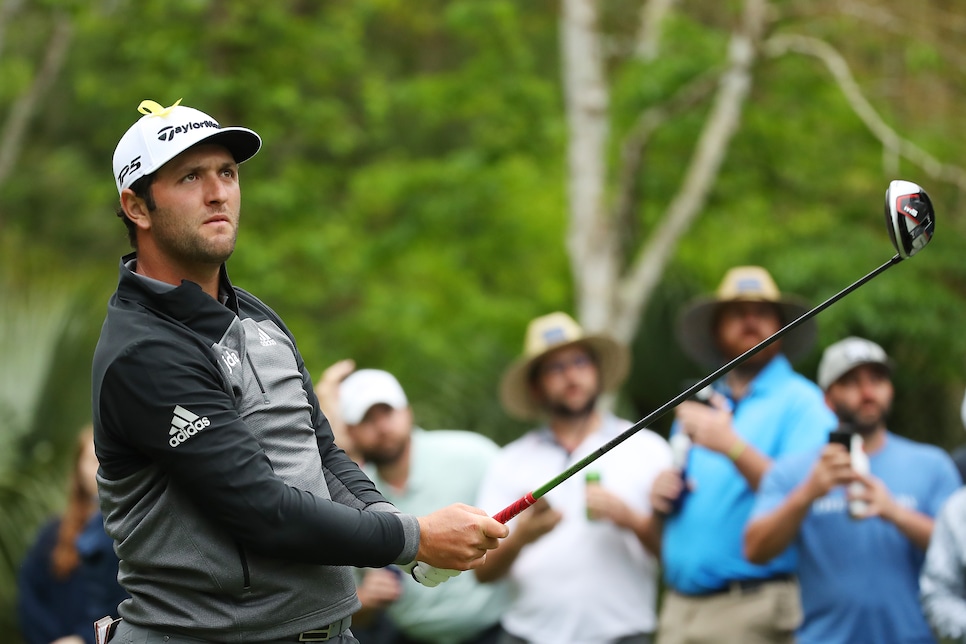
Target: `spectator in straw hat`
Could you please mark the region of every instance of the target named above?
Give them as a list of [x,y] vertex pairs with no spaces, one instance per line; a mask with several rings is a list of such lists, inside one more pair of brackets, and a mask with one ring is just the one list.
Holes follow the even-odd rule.
[[[514,600],[503,616],[503,644],[530,642],[615,642],[641,644],[650,642],[656,626],[656,561],[648,493],[657,473],[670,465],[670,451],[665,439],[646,429],[632,435],[620,449],[609,452],[589,466],[600,483],[589,483],[579,476],[566,480],[509,523],[510,535],[476,573],[481,582],[508,578]],[[527,329],[524,354],[507,368],[500,386],[500,398],[507,413],[525,420],[542,420],[545,424],[504,447],[485,475],[477,505],[493,514],[557,475],[632,425],[598,406],[601,393],[617,391],[629,371],[628,349],[606,335],[588,334],[568,315],[558,312],[534,319]]]
[[[741,364],[716,383],[709,404],[687,401],[677,408],[671,435],[686,435],[692,444],[683,478],[679,470],[666,470],[657,477],[651,495],[652,506],[667,517],[654,522],[655,529],[663,526],[662,562],[667,591],[661,610],[659,633],[662,644],[709,642],[792,642],[802,616],[792,554],[787,553],[763,565],[753,565],[742,554],[742,536],[759,482],[774,458],[820,446],[837,423],[818,386],[793,370],[789,361],[810,351],[817,333],[811,319]],[[718,367],[751,349],[808,309],[798,298],[782,294],[767,271],[759,266],[743,266],[729,269],[714,296],[699,298],[683,311],[678,329],[680,343],[690,357],[709,368]]]

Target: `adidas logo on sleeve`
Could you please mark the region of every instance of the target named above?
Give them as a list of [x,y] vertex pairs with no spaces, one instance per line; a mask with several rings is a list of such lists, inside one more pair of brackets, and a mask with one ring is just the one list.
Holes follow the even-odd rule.
[[199,432],[210,426],[210,420],[206,417],[200,417],[179,405],[175,407],[173,416],[171,422],[169,445],[173,448],[177,447]]

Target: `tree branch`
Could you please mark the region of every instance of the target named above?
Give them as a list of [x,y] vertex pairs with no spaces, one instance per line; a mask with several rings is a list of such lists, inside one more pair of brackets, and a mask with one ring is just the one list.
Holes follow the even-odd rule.
[[23,0],[6,0],[0,4],[0,56],[2,56],[5,40],[6,30],[8,25],[15,15],[23,5]]
[[[831,45],[817,38],[798,35],[781,35],[770,38],[762,49],[767,56],[776,57],[791,51],[815,57],[823,62],[832,75],[852,109],[869,130],[883,145],[885,154],[905,158],[925,171],[930,178],[955,184],[960,190],[966,190],[966,170],[958,166],[943,163],[918,146],[901,136],[883,120],[865,97],[852,75],[847,62]],[[889,168],[890,173],[895,174],[897,168]],[[890,164],[887,157],[885,163]]]
[[[45,56],[41,66],[28,89],[15,100],[0,133],[0,186],[5,183],[20,153],[30,119],[37,105],[52,85],[62,68],[68,52],[73,31],[73,24],[67,13],[58,13],[55,18],[54,25],[46,47]],[[0,212],[0,228],[4,222]]]
[[716,97],[679,191],[669,205],[666,214],[652,236],[641,249],[634,263],[618,286],[615,321],[611,328],[619,340],[630,343],[636,331],[641,312],[652,294],[680,239],[700,212],[720,170],[731,139],[738,127],[743,106],[751,87],[753,65],[756,59],[758,45],[767,20],[767,0],[746,0],[741,27],[733,32],[729,46],[728,67],[721,77]]
[[614,215],[619,231],[629,231],[634,220],[638,201],[638,187],[642,164],[643,154],[654,132],[672,118],[692,108],[710,96],[719,80],[718,74],[708,73],[693,79],[665,102],[651,107],[641,113],[628,133],[621,148],[621,158]]
[[641,20],[635,51],[636,55],[644,61],[653,61],[658,57],[660,48],[661,30],[664,19],[673,7],[677,0],[646,0],[641,11]]

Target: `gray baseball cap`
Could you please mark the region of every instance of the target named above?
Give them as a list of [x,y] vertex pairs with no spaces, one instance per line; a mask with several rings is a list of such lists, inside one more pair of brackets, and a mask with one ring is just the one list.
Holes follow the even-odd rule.
[[824,390],[852,369],[861,365],[868,364],[880,365],[891,373],[893,369],[893,363],[881,346],[869,340],[852,336],[837,342],[826,348],[819,363],[817,375],[817,383]]

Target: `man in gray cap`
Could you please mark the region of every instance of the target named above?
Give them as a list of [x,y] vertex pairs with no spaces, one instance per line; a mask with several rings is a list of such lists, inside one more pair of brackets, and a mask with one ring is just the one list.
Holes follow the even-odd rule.
[[455,504],[421,517],[398,512],[335,443],[293,336],[275,312],[251,294],[230,284],[225,264],[235,248],[240,212],[239,164],[256,155],[262,140],[247,128],[221,127],[210,115],[176,103],[168,107],[144,100],[138,108],[143,115],[121,138],[114,155],[114,178],[120,201],[118,213],[127,226],[134,252],[120,260],[118,289],[111,298],[93,360],[93,409],[100,503],[120,561],[119,582],[132,597],[119,606],[123,621],[114,635],[116,641],[258,643],[307,641],[357,642],[348,629],[351,615],[359,606],[350,566],[405,565],[421,583],[436,584],[452,573],[480,565],[508,528],[473,507]]
[[778,460],[763,479],[745,538],[745,550],[750,560],[763,563],[783,554],[797,553],[804,620],[797,637],[800,643],[847,644],[859,641],[881,644],[935,641],[920,606],[918,579],[933,529],[933,519],[948,496],[960,487],[960,478],[950,457],[938,447],[914,442],[888,431],[886,421],[893,400],[892,363],[878,343],[852,336],[826,348],[818,369],[818,381],[840,421],[839,430],[823,448]]
[[[651,491],[653,507],[663,512],[662,564],[667,589],[661,611],[658,635],[661,644],[735,642],[791,642],[800,619],[797,585],[792,575],[794,560],[783,556],[763,565],[752,564],[743,556],[741,538],[761,477],[776,457],[820,446],[836,422],[816,385],[793,370],[789,360],[803,355],[812,347],[816,333],[812,319],[744,362],[716,384],[709,405],[685,401],[676,410],[676,420],[672,428],[673,443],[685,436],[692,441],[684,478],[677,469],[660,474]],[[680,344],[692,358],[709,368],[716,368],[751,349],[807,310],[807,306],[796,297],[782,294],[765,268],[741,265],[728,271],[714,296],[698,298],[683,312],[679,329]]]

